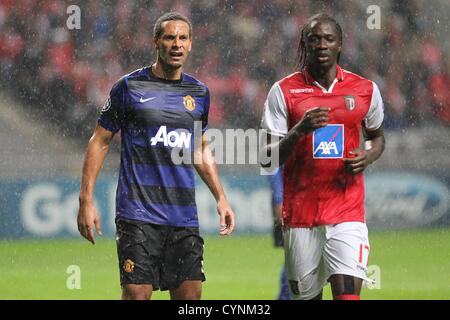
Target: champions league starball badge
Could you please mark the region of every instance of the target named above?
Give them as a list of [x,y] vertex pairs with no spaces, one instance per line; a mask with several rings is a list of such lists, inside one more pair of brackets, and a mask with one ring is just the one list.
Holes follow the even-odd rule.
[[105,112],[109,110],[111,106],[111,99],[109,96],[108,98],[103,106],[101,110],[101,112]]

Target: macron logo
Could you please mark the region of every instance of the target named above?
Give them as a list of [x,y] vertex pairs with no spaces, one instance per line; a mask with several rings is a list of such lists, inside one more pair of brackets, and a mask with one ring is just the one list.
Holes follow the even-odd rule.
[[170,131],[168,134],[166,126],[161,126],[155,136],[150,139],[152,147],[159,143],[163,143],[165,147],[166,146],[182,148],[190,148],[191,133],[184,131]]
[[290,93],[292,94],[307,93],[314,93],[314,89],[310,88],[303,88],[299,89],[290,89]]

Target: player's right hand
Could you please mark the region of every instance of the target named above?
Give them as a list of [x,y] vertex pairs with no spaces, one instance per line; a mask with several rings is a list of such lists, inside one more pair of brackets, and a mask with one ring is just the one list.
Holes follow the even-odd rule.
[[304,134],[311,132],[319,128],[324,127],[328,124],[329,118],[328,114],[331,109],[327,107],[316,107],[305,112],[302,119],[300,121],[298,126],[298,130]]
[[98,235],[102,235],[100,220],[97,210],[92,202],[88,202],[86,203],[80,203],[80,206],[77,219],[78,229],[81,235],[93,244],[95,244],[94,229],[94,225]]
[[217,211],[219,215],[220,219],[220,235],[224,236],[227,235],[231,235],[234,229],[235,225],[235,215],[231,208],[230,207],[227,200],[220,200],[217,204]]

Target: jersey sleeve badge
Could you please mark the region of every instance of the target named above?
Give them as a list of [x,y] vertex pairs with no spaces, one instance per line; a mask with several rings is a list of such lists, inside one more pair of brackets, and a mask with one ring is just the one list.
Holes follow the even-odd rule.
[[101,112],[105,112],[109,110],[111,107],[111,99],[109,96],[106,101],[101,110]]

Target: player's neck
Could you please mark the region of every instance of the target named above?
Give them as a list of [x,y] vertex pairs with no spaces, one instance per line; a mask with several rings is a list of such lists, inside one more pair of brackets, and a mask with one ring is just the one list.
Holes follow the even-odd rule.
[[154,75],[159,78],[167,80],[180,80],[182,75],[182,68],[172,68],[168,66],[164,66],[164,64],[159,61],[157,61],[151,66],[151,70]]
[[307,67],[308,71],[315,81],[316,81],[322,86],[326,89],[328,90],[333,83],[337,75],[337,65],[332,65],[331,67],[327,68],[323,68]]

